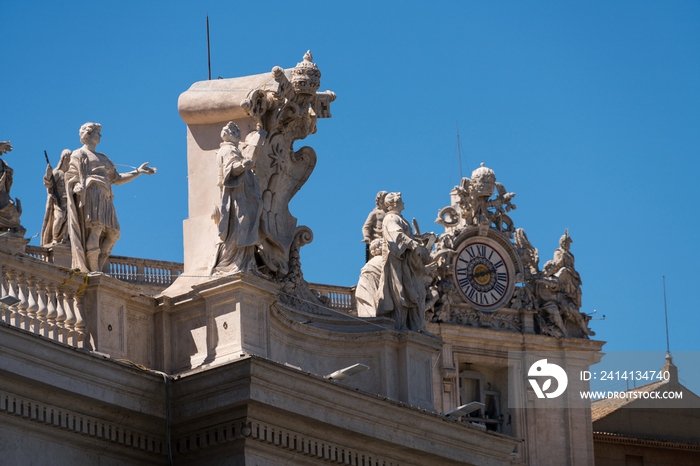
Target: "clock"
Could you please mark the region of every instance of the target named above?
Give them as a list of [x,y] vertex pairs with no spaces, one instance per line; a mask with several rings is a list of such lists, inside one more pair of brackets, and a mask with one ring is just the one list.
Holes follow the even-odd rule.
[[514,268],[509,256],[501,246],[487,237],[475,237],[467,240],[460,246],[456,255],[454,267],[455,280],[465,300],[478,310],[489,311],[504,307],[508,302],[512,294],[514,285]]

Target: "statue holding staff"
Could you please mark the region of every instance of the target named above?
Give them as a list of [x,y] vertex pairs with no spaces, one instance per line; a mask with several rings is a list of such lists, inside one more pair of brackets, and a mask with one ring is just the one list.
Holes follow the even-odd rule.
[[67,210],[67,198],[65,184],[65,174],[68,169],[72,152],[70,149],[64,149],[56,168],[52,168],[45,151],[47,166],[46,173],[44,177],[44,184],[47,189],[47,200],[44,220],[41,233],[41,245],[44,247],[49,247],[57,244],[68,243],[69,238],[67,234],[66,222]]

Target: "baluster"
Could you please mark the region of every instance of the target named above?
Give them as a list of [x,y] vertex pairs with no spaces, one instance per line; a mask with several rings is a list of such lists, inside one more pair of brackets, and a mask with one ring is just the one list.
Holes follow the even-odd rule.
[[67,316],[64,307],[64,292],[58,288],[56,295],[56,308],[57,312],[56,323],[55,339],[58,341],[64,341],[65,331],[65,321]]
[[75,330],[76,319],[72,304],[73,304],[74,296],[73,292],[67,290],[64,294],[64,310],[66,314],[66,318],[64,323],[65,328],[71,331]]
[[[10,269],[4,273],[7,283],[5,290],[6,295],[16,297],[16,274],[14,270]],[[12,306],[4,307],[4,322],[12,325],[12,317],[15,312],[15,305]]]
[[46,316],[48,312],[46,301],[46,289],[44,284],[40,279],[36,284],[37,308],[36,317],[37,321],[35,331],[43,336],[47,336],[47,327]]
[[54,339],[58,339],[56,320],[58,315],[55,303],[56,297],[55,285],[48,283],[46,285],[46,299],[47,303],[46,326],[45,336]]
[[134,281],[137,283],[144,283],[148,282],[147,278],[146,277],[145,270],[144,266],[142,262],[138,262],[138,263],[135,267],[135,272],[136,276]]
[[83,310],[84,299],[82,295],[76,295],[74,299],[74,312],[76,319],[74,326],[76,331],[76,340],[73,345],[82,349],[85,345],[85,323],[82,316]]
[[27,316],[25,327],[26,330],[35,332],[36,334],[39,331],[37,318],[38,304],[36,298],[36,288],[37,280],[32,275],[26,279],[28,292],[27,295],[27,306],[26,310]]
[[20,301],[17,305],[17,312],[14,317],[15,321],[14,325],[18,327],[23,328],[27,321],[26,313],[27,305],[26,292],[25,290],[26,286],[25,277],[23,273],[19,273],[17,276],[17,287],[18,293],[17,297]]

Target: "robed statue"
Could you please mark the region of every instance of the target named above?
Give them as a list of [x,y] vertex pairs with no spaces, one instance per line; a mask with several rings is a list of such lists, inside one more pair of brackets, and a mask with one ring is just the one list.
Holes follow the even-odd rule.
[[101,124],[88,122],[81,126],[79,134],[83,146],[73,151],[70,158],[69,167],[65,177],[67,195],[68,229],[70,237],[72,260],[72,267],[85,272],[100,272],[120,235],[120,228],[114,208],[112,186],[127,183],[142,174],[156,174],[156,169],[148,166],[148,161],[131,172],[119,173],[114,164],[105,154],[96,151],[96,147],[101,139]]

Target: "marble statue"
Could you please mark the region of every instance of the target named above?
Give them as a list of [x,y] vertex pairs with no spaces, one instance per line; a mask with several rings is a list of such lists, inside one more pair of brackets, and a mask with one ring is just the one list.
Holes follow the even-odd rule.
[[371,317],[376,316],[379,285],[383,267],[382,248],[383,238],[375,238],[369,245],[370,253],[372,257],[361,270],[359,280],[355,292],[358,316],[363,317]]
[[85,123],[79,130],[80,140],[84,146],[73,151],[70,158],[69,167],[65,175],[65,183],[67,194],[67,218],[72,257],[72,267],[85,272],[100,272],[120,234],[120,229],[113,202],[112,186],[127,183],[142,174],[156,174],[156,169],[149,166],[148,161],[129,173],[118,173],[116,167],[106,155],[95,150],[101,139],[101,125],[97,123]]
[[384,217],[386,213],[386,207],[384,203],[384,200],[387,194],[387,191],[380,191],[376,196],[375,200],[376,206],[369,214],[362,228],[363,238],[362,242],[366,243],[366,263],[370,260],[372,256],[370,250],[370,245],[373,240],[382,237],[382,226]]
[[217,274],[243,272],[257,274],[256,260],[255,255],[265,236],[261,222],[263,202],[259,180],[255,172],[258,142],[262,140],[266,133],[262,130],[251,132],[245,142],[241,142],[240,128],[233,122],[229,122],[223,129],[221,133],[222,142],[217,154],[219,169],[219,185],[221,192],[221,208],[215,212],[214,219],[218,224],[219,236],[212,272]]
[[[10,191],[13,181],[13,174],[14,172],[4,160],[0,158],[0,230],[12,236],[23,236],[26,231],[20,224],[20,218],[22,211],[20,199],[13,200],[10,195]],[[0,141],[0,156],[13,150],[9,141]]]
[[377,315],[393,316],[396,330],[408,329],[419,332],[425,331],[425,319],[426,301],[428,297],[426,286],[427,279],[425,266],[430,260],[429,254],[425,247],[416,240],[411,227],[401,214],[404,209],[404,204],[400,193],[388,193],[385,199],[387,211],[383,224],[383,252],[384,264],[379,285],[379,297],[377,311]]
[[45,214],[41,234],[41,244],[44,248],[60,244],[68,243],[69,239],[66,222],[67,214],[67,198],[65,184],[65,175],[68,169],[72,152],[70,149],[64,149],[61,154],[60,159],[56,167],[52,169],[51,165],[47,163],[46,173],[44,177],[44,184],[47,189],[47,200]]
[[547,261],[543,270],[536,279],[535,295],[537,302],[537,308],[541,311],[540,324],[545,333],[550,333],[556,336],[570,337],[565,324],[570,320],[579,328],[584,335],[591,336],[596,334],[588,328],[586,316],[580,312],[582,302],[581,281],[579,273],[574,269],[574,257],[570,250],[570,246],[573,241],[567,232],[559,239],[559,248],[555,251],[553,260]]
[[523,284],[515,289],[511,305],[515,309],[521,309],[532,310],[537,308],[535,294],[535,279],[540,276],[539,265],[539,251],[532,245],[523,228],[515,229],[515,246],[523,265]]

